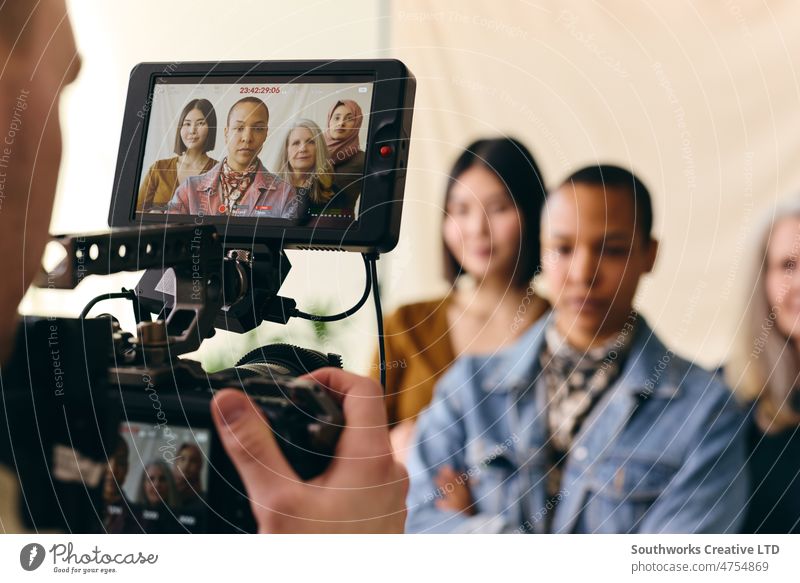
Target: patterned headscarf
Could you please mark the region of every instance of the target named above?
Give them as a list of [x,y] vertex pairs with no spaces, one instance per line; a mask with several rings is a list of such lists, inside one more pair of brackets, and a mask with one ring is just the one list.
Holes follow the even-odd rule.
[[549,432],[552,446],[557,450],[565,453],[569,451],[573,440],[592,408],[610,385],[617,379],[633,333],[621,333],[603,345],[583,351],[573,348],[556,329],[554,325],[549,325],[545,332],[545,346],[540,356],[542,376],[547,388]]
[[223,205],[219,210],[220,214],[229,214],[236,203],[246,192],[252,183],[258,168],[258,160],[256,159],[243,171],[234,171],[228,164],[226,157],[222,164],[222,168],[220,175],[221,192]]

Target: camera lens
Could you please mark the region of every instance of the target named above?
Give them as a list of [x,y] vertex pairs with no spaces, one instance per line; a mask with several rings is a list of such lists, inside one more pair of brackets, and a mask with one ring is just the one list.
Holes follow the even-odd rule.
[[320,368],[333,366],[339,368],[343,367],[340,355],[330,353],[326,354],[318,351],[287,344],[271,344],[254,349],[242,357],[234,367],[238,369],[244,369],[270,376],[274,374],[286,375],[295,377],[303,375]]

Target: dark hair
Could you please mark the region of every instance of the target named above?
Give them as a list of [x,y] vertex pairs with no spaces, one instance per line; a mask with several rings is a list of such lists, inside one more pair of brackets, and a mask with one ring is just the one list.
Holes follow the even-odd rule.
[[121,436],[117,436],[115,446],[110,455],[109,459],[118,456],[116,455],[124,456],[125,462],[127,465],[129,454],[129,447],[126,440]]
[[269,110],[266,104],[260,99],[256,97],[252,96],[248,96],[240,99],[232,105],[228,112],[226,121],[226,125],[229,126],[230,124],[230,117],[234,109],[239,105],[243,103],[251,103],[259,105],[264,108],[267,115],[267,119],[269,120]]
[[195,99],[188,102],[181,112],[175,136],[174,152],[179,155],[184,153],[187,149],[181,137],[181,131],[183,123],[186,117],[192,110],[197,109],[203,113],[208,128],[208,132],[202,151],[207,152],[214,149],[216,142],[216,138],[217,120],[215,110],[211,102],[205,99]]
[[[445,210],[449,201],[452,188],[462,174],[472,167],[479,165],[491,171],[504,185],[508,193],[519,212],[522,220],[522,235],[520,253],[513,277],[515,282],[526,283],[531,280],[538,270],[540,262],[540,220],[542,206],[546,196],[546,187],[538,166],[532,154],[521,142],[513,138],[479,139],[468,146],[455,162],[450,170],[445,199]],[[446,277],[451,284],[462,274],[463,268],[444,244],[444,268]]]
[[645,241],[652,239],[653,212],[651,196],[646,186],[635,174],[624,168],[615,165],[605,164],[598,164],[585,167],[573,173],[563,181],[562,186],[569,184],[582,184],[600,187],[605,189],[610,188],[624,190],[633,195],[634,203],[635,225],[645,237]]

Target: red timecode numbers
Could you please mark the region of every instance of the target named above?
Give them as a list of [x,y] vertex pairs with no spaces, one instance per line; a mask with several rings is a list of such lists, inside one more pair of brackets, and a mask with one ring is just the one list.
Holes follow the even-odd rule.
[[280,94],[280,87],[274,86],[256,86],[254,87],[240,87],[240,94]]

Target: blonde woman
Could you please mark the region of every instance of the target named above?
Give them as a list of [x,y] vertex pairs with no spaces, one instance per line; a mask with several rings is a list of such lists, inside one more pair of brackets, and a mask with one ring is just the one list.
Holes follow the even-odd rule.
[[278,174],[296,189],[299,208],[298,216],[301,222],[313,221],[316,226],[342,221],[349,225],[353,218],[352,210],[345,203],[344,196],[333,182],[334,177],[323,132],[316,123],[308,119],[298,119],[292,123],[288,129],[278,164]]
[[748,284],[744,292],[746,300],[739,327],[740,333],[725,372],[726,380],[743,402],[752,406],[748,439],[750,451],[749,468],[752,491],[744,532],[777,533],[800,533],[800,388],[800,271],[797,264],[800,251],[800,201],[778,209],[763,226],[754,249],[752,285]]
[[145,465],[138,491],[137,502],[141,510],[141,525],[145,532],[153,534],[186,532],[186,528],[179,524],[173,511],[177,503],[177,493],[172,470],[166,462],[160,459],[156,459]]

